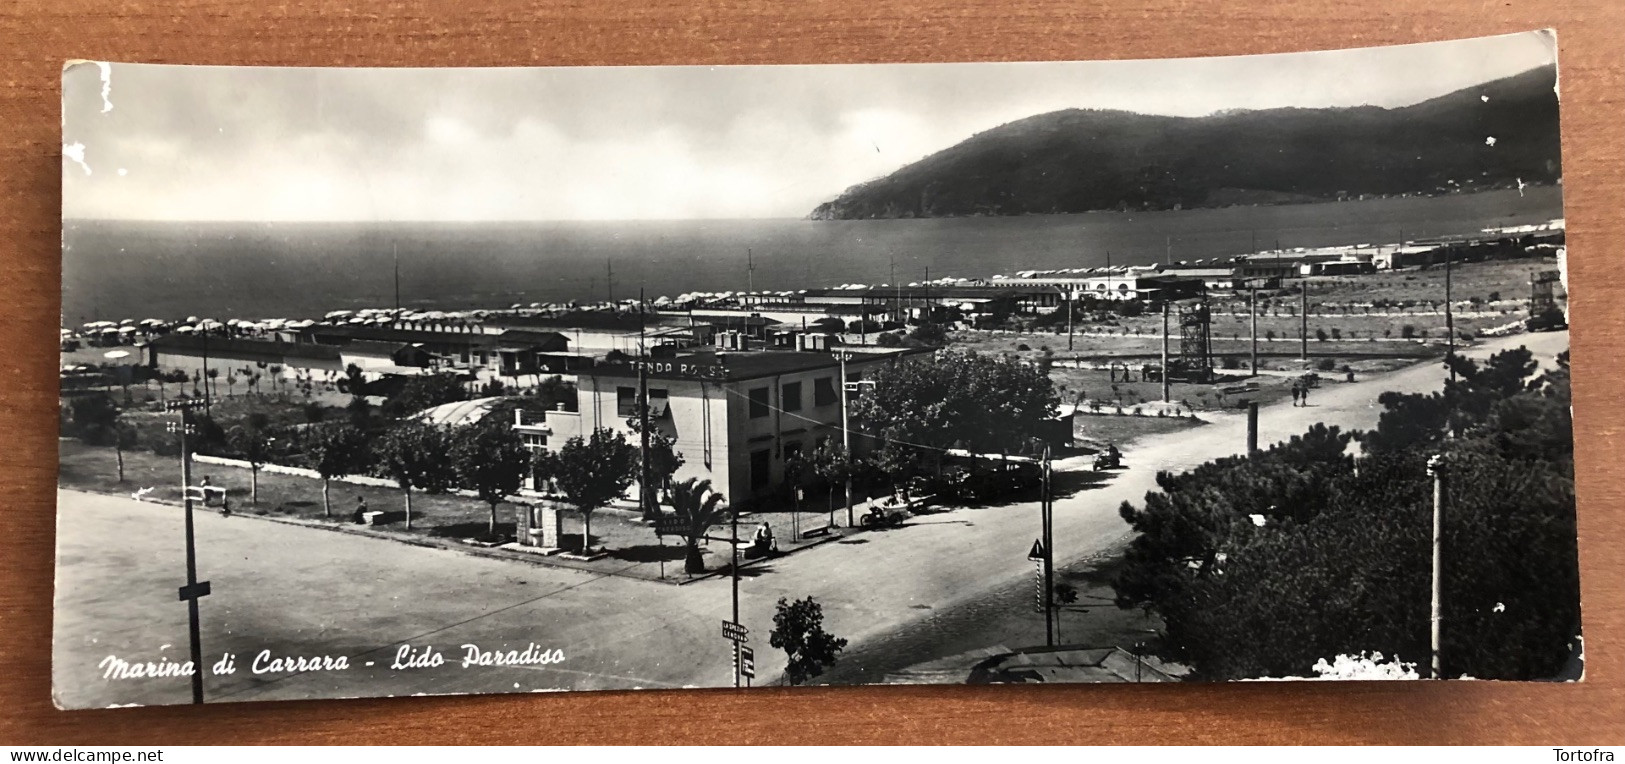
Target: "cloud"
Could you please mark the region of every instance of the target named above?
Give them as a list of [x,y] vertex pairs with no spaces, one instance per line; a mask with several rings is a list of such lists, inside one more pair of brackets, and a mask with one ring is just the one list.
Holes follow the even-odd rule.
[[[872,179],[999,124],[1059,108],[1107,108],[1192,116],[1224,109],[1368,104],[1399,106],[1553,61],[1556,45],[1548,33],[1530,33],[1460,42],[1279,56],[1175,60],[1000,64],[480,69],[320,69],[193,67],[114,64],[68,68],[64,73],[64,155],[87,170],[64,175],[64,216],[172,220],[493,220],[796,217],[853,184]],[[122,171],[90,174],[96,164]]]

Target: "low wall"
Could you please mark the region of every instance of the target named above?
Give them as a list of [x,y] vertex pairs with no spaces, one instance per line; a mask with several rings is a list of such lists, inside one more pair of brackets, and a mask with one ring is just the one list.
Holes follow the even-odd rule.
[[[268,463],[260,467],[260,472],[292,475],[320,480],[321,476],[315,470]],[[348,475],[334,478],[333,482],[341,482],[362,485],[390,487],[398,487],[393,480],[362,475]],[[251,465],[247,461],[199,454],[193,454],[193,463],[221,465],[246,469],[251,469]]]

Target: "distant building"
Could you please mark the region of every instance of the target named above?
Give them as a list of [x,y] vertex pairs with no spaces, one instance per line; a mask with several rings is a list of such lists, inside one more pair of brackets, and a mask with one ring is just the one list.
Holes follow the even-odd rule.
[[157,371],[180,371],[193,378],[206,376],[212,369],[220,380],[233,373],[269,373],[276,366],[288,377],[304,374],[318,379],[341,377],[352,364],[361,369],[366,379],[401,378],[433,373],[438,370],[429,354],[420,348],[409,345],[378,342],[358,342],[342,347],[304,342],[181,334],[173,334],[155,338],[144,345],[145,363]]
[[[748,352],[699,351],[646,361],[651,426],[674,439],[685,460],[673,480],[709,479],[731,504],[744,510],[784,489],[785,462],[816,448],[821,441],[841,438],[840,361],[830,354],[811,352],[755,351]],[[553,451],[572,437],[587,437],[599,427],[639,439],[627,421],[638,415],[638,360],[623,364],[598,366],[579,373],[576,411],[547,411],[542,421],[526,421],[520,412],[514,426],[531,450]],[[903,356],[930,351],[912,350],[854,353],[847,364],[848,379],[855,382]],[[863,445],[854,439],[854,450]]]
[[318,324],[302,330],[303,336],[313,343],[341,348],[351,347],[359,343],[388,343],[415,347],[433,357],[435,366],[487,376],[517,377],[532,375],[567,373],[584,364],[573,362],[568,353],[569,339],[559,332],[512,329],[489,334],[472,325],[459,331],[442,331],[369,325],[328,325]]
[[613,351],[636,354],[641,342],[644,347],[669,346],[683,348],[704,345],[710,341],[713,328],[710,322],[694,320],[688,316],[650,311],[641,315],[635,311],[577,311],[555,315],[490,314],[485,318],[482,330],[489,333],[500,333],[517,330],[556,333],[568,339],[574,353],[585,356],[601,357]]

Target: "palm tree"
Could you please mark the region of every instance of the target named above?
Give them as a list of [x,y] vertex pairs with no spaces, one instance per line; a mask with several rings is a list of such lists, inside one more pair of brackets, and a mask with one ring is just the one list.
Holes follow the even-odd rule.
[[710,480],[699,481],[693,477],[683,482],[672,484],[670,488],[671,501],[682,526],[682,534],[685,539],[685,572],[691,574],[705,572],[705,565],[697,544],[712,527],[720,524],[727,518],[728,510],[722,503],[724,499],[722,494],[712,491]]

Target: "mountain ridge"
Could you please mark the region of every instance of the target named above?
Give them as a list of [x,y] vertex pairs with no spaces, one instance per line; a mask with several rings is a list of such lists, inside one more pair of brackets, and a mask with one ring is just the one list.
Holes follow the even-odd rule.
[[883,176],[851,187],[811,211],[811,219],[866,219],[1074,213],[1103,210],[1152,210],[1285,203],[1406,194],[1430,194],[1557,182],[1561,176],[1555,66],[1545,66],[1401,107],[1369,106],[1227,110],[1200,117],[1170,117],[1117,110],[1067,109],[1026,117],[986,130]]

